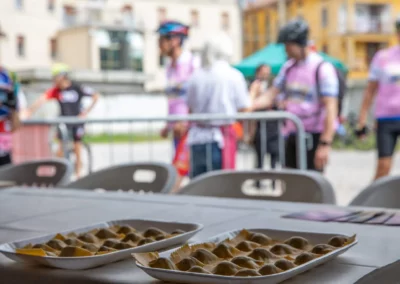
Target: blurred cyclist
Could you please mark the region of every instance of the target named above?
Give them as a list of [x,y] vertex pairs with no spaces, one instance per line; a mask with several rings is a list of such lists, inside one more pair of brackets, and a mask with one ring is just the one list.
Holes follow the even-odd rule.
[[10,164],[12,161],[11,152],[12,154],[12,132],[16,130],[20,126],[19,113],[20,102],[18,99],[18,92],[16,89],[16,83],[12,79],[12,74],[5,69],[0,66],[0,166]]
[[[99,98],[99,94],[89,87],[83,86],[77,83],[71,81],[68,75],[69,71],[70,71],[68,66],[64,64],[55,64],[52,69],[53,83],[54,83],[53,87],[44,93],[30,108],[29,115],[31,115],[39,109],[46,102],[53,99],[57,100],[60,106],[61,116],[85,118],[95,106]],[[76,162],[75,169],[77,177],[80,177],[81,171],[81,142],[84,135],[84,125],[82,124],[67,125],[69,133],[71,134],[74,141],[74,150],[76,157]],[[83,97],[92,97],[92,102],[87,109],[83,109],[82,102]],[[59,135],[59,147],[58,156],[63,157],[63,151],[60,134]]]
[[[302,121],[306,131],[312,139],[312,147],[307,148],[307,163],[308,169],[312,170],[323,171],[328,161],[331,146],[335,131],[338,108],[339,83],[338,76],[334,67],[330,63],[324,62],[322,57],[316,53],[309,50],[308,45],[309,27],[307,23],[301,20],[293,20],[280,30],[278,42],[285,44],[286,52],[290,59],[285,63],[275,81],[273,86],[269,91],[254,102],[253,108],[257,109],[261,109],[272,106],[278,95],[282,92],[284,93],[284,101],[283,105],[287,111],[292,113],[299,117]],[[290,168],[297,168],[296,141],[296,129],[292,122],[286,122],[286,130],[289,135],[286,144],[286,166]]]
[[[264,156],[267,152],[270,155],[271,169],[275,169],[277,163],[279,159],[279,139],[278,122],[265,122],[265,129],[262,129],[262,122],[257,122],[255,131],[254,140],[254,145],[256,152],[256,168],[262,169],[264,165]],[[256,99],[260,96],[264,95],[269,85],[270,76],[271,72],[271,68],[267,65],[261,64],[256,70],[255,78],[254,82],[250,85],[250,95],[252,100]],[[263,133],[264,130],[267,138],[266,141],[262,141]],[[259,111],[267,111],[271,109],[264,109]],[[276,110],[277,108],[275,105],[272,110]],[[263,149],[265,149],[266,153],[262,153]],[[264,145],[261,144],[264,142]]]
[[[370,67],[369,82],[364,95],[362,106],[360,111],[359,120],[356,133],[359,137],[365,136],[368,132],[366,127],[368,112],[376,96],[375,109],[375,117],[377,121],[377,139],[378,161],[375,178],[376,179],[383,177],[389,174],[392,164],[392,158],[398,137],[400,136],[400,44],[399,45],[377,52],[373,59]],[[400,43],[400,16],[396,22],[396,26],[399,42]]]
[[[10,164],[12,161],[11,153],[12,151],[12,132],[18,128],[20,123],[19,119],[18,110],[19,110],[18,93],[15,89],[16,85],[12,78],[12,74],[11,74],[4,68],[0,64],[0,166]],[[5,35],[0,29],[0,42]]]
[[[185,97],[187,92],[187,81],[195,70],[200,67],[200,59],[192,54],[192,53],[183,49],[183,42],[187,39],[189,32],[189,27],[177,21],[166,21],[160,25],[157,31],[159,34],[159,45],[161,55],[166,56],[171,60],[167,65],[167,85],[166,93],[168,96],[168,115],[184,115],[188,114],[188,109],[185,101]],[[178,122],[168,125],[163,129],[161,135],[166,138],[171,129],[173,131],[175,149],[187,130],[186,122]]]

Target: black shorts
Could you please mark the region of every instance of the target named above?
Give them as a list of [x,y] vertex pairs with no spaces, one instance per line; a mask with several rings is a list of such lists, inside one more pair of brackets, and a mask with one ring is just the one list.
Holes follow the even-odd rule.
[[379,158],[392,157],[397,143],[397,139],[400,135],[400,120],[379,121],[378,119],[377,124],[377,131],[376,140]]
[[12,161],[11,154],[7,154],[3,156],[0,156],[0,166],[8,165],[12,163]]
[[[285,155],[285,159],[286,167],[295,169],[299,167],[297,167],[297,160],[296,135],[294,134],[288,137],[286,141]],[[324,170],[316,169],[315,164],[315,154],[319,144],[320,133],[310,133],[309,136],[312,140],[310,143],[312,142],[312,147],[308,148],[307,146],[307,169],[321,172]],[[308,145],[308,143],[305,144]]]
[[[68,134],[68,138],[72,138],[74,142],[78,142],[82,141],[83,138],[85,133],[84,126],[82,125],[69,125],[71,126],[67,126]],[[62,133],[58,132],[58,137],[61,141],[61,134]]]

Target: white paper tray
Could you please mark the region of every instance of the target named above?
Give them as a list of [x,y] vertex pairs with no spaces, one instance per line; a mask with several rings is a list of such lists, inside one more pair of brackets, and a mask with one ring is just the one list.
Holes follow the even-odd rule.
[[15,252],[15,248],[21,248],[30,243],[35,244],[47,242],[55,236],[55,233],[44,236],[0,245],[0,252],[9,258],[15,261],[33,264],[41,264],[46,266],[64,269],[77,270],[86,269],[95,267],[125,259],[130,257],[132,253],[149,252],[169,248],[183,244],[202,229],[204,225],[192,223],[181,223],[150,220],[131,219],[127,220],[118,220],[101,223],[62,232],[60,234],[67,234],[73,232],[80,234],[98,228],[105,228],[117,225],[128,225],[133,227],[138,230],[145,230],[151,227],[155,227],[167,232],[171,232],[178,229],[185,231],[186,233],[182,234],[166,239],[147,244],[137,247],[118,251],[102,255],[83,257],[52,257],[48,256],[44,257],[19,254]]
[[[192,273],[145,267],[136,262],[137,266],[151,276],[162,281],[177,283],[198,284],[272,284],[279,283],[331,260],[341,254],[342,254],[357,243],[357,238],[353,243],[306,263],[288,271],[273,275],[253,277],[239,277],[212,275]],[[286,231],[263,229],[248,229],[249,231],[262,233],[274,239],[281,240],[283,241],[294,236],[299,236],[307,239],[314,245],[325,243],[328,243],[329,239],[335,236],[348,236],[341,234],[327,234],[296,231]],[[242,230],[234,230],[236,231],[227,232],[214,237],[204,242],[211,242],[218,243],[230,238],[234,237]],[[175,249],[173,249],[165,252],[160,253],[160,257],[168,258]]]

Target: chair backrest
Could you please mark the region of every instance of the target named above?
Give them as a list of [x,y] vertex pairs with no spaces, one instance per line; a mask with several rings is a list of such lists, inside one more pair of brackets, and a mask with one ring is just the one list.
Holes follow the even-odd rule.
[[128,190],[161,193],[169,193],[175,184],[177,176],[176,170],[172,165],[161,163],[133,163],[107,168],[91,174],[83,178],[71,183],[66,186],[67,188],[86,189],[91,190],[98,189],[102,189],[110,191],[124,190],[124,192]]
[[[334,191],[330,183],[320,174],[316,172],[295,170],[285,170],[273,171],[254,170],[250,171],[222,171],[212,172],[201,176],[192,181],[192,182],[182,189],[181,194],[235,198],[242,198],[262,200],[271,200],[282,201],[299,202],[318,203],[335,204],[336,201]],[[282,194],[278,196],[255,194],[245,194],[244,185],[247,181],[256,181],[265,179],[279,181],[282,185]]]
[[72,172],[72,166],[66,159],[46,159],[27,162],[15,165],[9,165],[0,167],[0,180],[15,182],[16,185],[23,186],[27,186],[50,187],[63,185],[69,182]]
[[400,208],[400,176],[389,176],[380,179],[374,182],[369,186],[363,190],[361,192],[358,196],[354,198],[350,205],[353,206],[379,207],[384,208]]

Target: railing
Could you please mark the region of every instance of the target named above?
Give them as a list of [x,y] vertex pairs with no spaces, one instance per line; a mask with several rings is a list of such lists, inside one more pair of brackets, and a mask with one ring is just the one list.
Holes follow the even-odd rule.
[[[93,157],[94,169],[96,170],[116,164],[125,163],[131,161],[145,160],[150,161],[154,160],[161,161],[171,161],[174,151],[172,143],[168,143],[156,141],[155,137],[164,124],[180,121],[186,121],[190,123],[197,122],[206,123],[212,121],[226,122],[227,125],[234,121],[239,121],[243,122],[245,135],[250,132],[250,123],[257,120],[260,124],[261,148],[262,158],[267,152],[268,135],[266,124],[272,122],[277,122],[280,135],[278,139],[280,163],[283,168],[285,165],[285,142],[282,130],[286,121],[288,120],[293,122],[297,129],[297,158],[298,168],[305,170],[307,167],[306,152],[306,135],[301,120],[295,115],[285,112],[276,111],[276,112],[245,113],[230,116],[215,114],[190,115],[186,116],[150,117],[125,118],[117,119],[92,119],[84,120],[70,117],[66,117],[49,120],[40,120],[36,119],[22,122],[27,126],[43,126],[56,127],[59,131],[61,135],[64,154],[68,153],[69,134],[68,136],[67,125],[74,125],[85,124],[88,133],[106,133],[108,141],[105,145],[91,145]],[[246,151],[239,155],[238,163],[240,158],[242,159],[240,168],[252,168],[255,166],[249,166],[248,160],[250,151]],[[116,128],[118,128],[118,132],[127,134],[129,138],[124,144],[117,144],[115,140],[117,136]],[[138,133],[145,134],[147,143],[138,143],[136,140]],[[208,160],[213,158],[207,155]],[[35,141],[33,137],[29,140]]]

